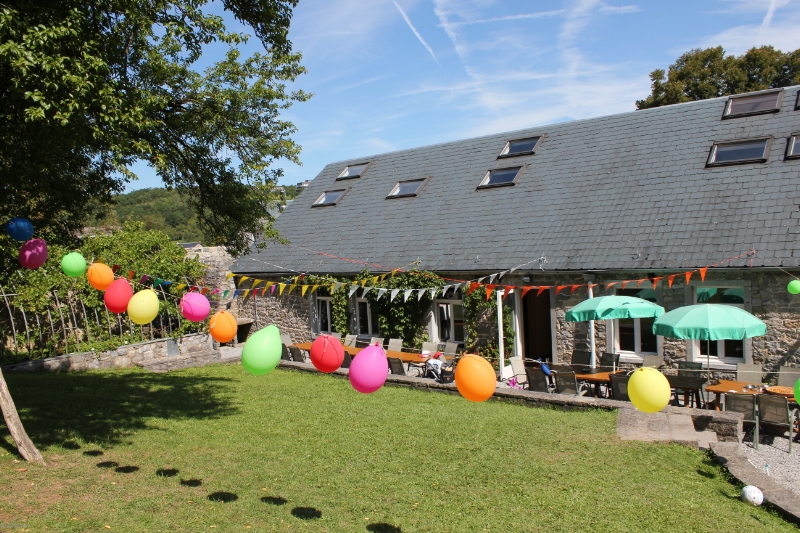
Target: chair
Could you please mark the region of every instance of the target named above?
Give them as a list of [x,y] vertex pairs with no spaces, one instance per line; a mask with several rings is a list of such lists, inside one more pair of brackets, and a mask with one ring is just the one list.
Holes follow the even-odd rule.
[[616,368],[619,366],[620,354],[606,353],[601,355],[600,363],[600,367],[609,368],[613,369],[611,370],[616,372]]
[[551,393],[551,389],[548,376],[547,376],[539,369],[532,367],[525,367],[526,376],[529,390],[540,392]]
[[281,341],[284,345],[288,346],[293,344],[291,337],[289,334],[281,333],[280,336]]
[[763,369],[761,364],[748,364],[738,363],[736,370],[736,380],[749,383],[758,384],[762,383],[762,373]]
[[777,385],[784,386],[793,387],[798,379],[800,379],[800,368],[785,366],[780,366],[779,369],[778,380]]
[[396,351],[401,352],[403,347],[403,340],[401,339],[390,339],[387,348],[387,350],[392,351]]
[[613,399],[623,401],[630,401],[627,391],[627,387],[630,376],[626,374],[623,373],[619,374],[610,374],[609,376],[611,383],[611,388]]
[[340,340],[341,340],[341,333],[335,332],[331,332],[330,335]]
[[369,345],[373,345],[377,343],[382,347],[383,347],[384,342],[384,338],[372,337],[371,338],[369,342]]
[[289,346],[288,349],[290,353],[293,360],[297,362],[305,362],[304,358],[300,349],[294,346]]
[[703,369],[704,363],[700,362],[678,361],[678,375],[681,376],[699,377],[700,373],[699,371]]
[[760,426],[765,425],[784,427],[789,431],[789,454],[792,454],[792,445],[795,421],[798,420],[798,410],[789,408],[788,398],[766,394],[759,394],[757,398],[758,420],[756,428],[757,432]]
[[352,360],[352,358],[349,352],[345,351],[344,353],[344,357],[343,362],[340,368],[349,368],[351,364]]
[[644,355],[643,360],[642,367],[646,367],[661,368],[665,363],[663,356],[653,355]]
[[422,345],[422,352],[427,351],[432,355],[438,351],[439,343],[435,342],[423,342]]
[[445,345],[444,354],[447,355],[455,355],[458,348],[459,347],[459,343],[455,342],[446,342]]
[[356,339],[357,339],[357,335],[353,335],[349,334],[345,336],[345,340],[343,344],[345,346],[355,347]]
[[517,380],[517,384],[523,384],[527,382],[527,378],[526,369],[524,365],[524,362],[521,356],[509,358],[513,373]]
[[292,360],[288,349],[286,345],[282,343],[282,347],[281,358],[283,360],[288,360],[286,361]]
[[582,396],[586,394],[586,390],[584,386],[578,384],[575,372],[571,371],[559,371],[556,375],[556,384],[555,391],[559,394],[572,394]]
[[572,356],[571,365],[578,365],[589,366],[591,363],[591,353],[582,351],[574,351]]
[[754,426],[753,444],[755,449],[758,449],[759,440],[758,436],[759,430],[757,411],[757,395],[750,394],[725,393],[725,411],[739,412],[744,414],[743,422]]
[[397,358],[390,357],[388,360],[390,371],[393,374],[404,376],[407,375],[401,359]]

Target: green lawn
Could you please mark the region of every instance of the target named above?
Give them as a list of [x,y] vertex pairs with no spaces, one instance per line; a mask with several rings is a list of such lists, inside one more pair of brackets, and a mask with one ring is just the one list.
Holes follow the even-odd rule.
[[0,428],[0,531],[19,523],[8,531],[115,531],[122,532],[275,531],[364,532],[481,531],[518,532],[796,531],[795,527],[765,509],[747,507],[737,499],[739,490],[705,454],[680,446],[620,442],[615,435],[616,412],[566,412],[493,402],[474,404],[455,396],[389,387],[367,396],[355,392],[346,380],[323,375],[277,370],[262,378],[248,375],[240,365],[223,365],[161,375],[132,370],[66,374],[6,375],[8,382],[31,438],[40,446],[50,466],[43,468],[18,462],[5,426]]

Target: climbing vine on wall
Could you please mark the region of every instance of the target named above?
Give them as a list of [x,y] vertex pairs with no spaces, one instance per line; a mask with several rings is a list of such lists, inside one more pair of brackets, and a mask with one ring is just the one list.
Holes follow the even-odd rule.
[[[481,288],[469,294],[464,294],[463,302],[464,312],[465,350],[471,353],[477,353],[482,356],[491,359],[497,359],[499,355],[497,328],[497,312],[496,297],[494,292],[487,301],[485,289]],[[503,300],[503,321],[504,353],[505,357],[512,357],[515,338],[512,315],[513,310],[508,301]]]
[[[317,291],[317,296],[332,296],[331,317],[331,322],[332,330],[342,334],[346,334],[350,331],[349,326],[348,291],[341,288],[331,295],[330,290],[330,286],[336,282],[346,282],[349,280],[327,276],[305,275],[302,281],[303,284],[312,285],[320,285]],[[294,282],[295,277],[284,279],[287,282]]]

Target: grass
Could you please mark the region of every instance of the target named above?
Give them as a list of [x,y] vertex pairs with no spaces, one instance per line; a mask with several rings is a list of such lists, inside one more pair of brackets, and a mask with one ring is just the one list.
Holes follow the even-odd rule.
[[6,375],[29,434],[42,450],[50,466],[43,468],[18,462],[6,429],[0,428],[0,532],[16,523],[14,531],[224,532],[263,531],[365,532],[494,531],[503,532],[646,531],[653,532],[796,531],[795,527],[767,509],[748,507],[737,500],[739,490],[705,454],[677,445],[620,442],[615,435],[616,413],[603,411],[567,412],[492,402],[473,404],[459,397],[387,386],[371,396],[356,393],[345,379],[280,370],[259,378],[248,375],[240,365],[223,365],[163,374],[126,370],[69,374]]

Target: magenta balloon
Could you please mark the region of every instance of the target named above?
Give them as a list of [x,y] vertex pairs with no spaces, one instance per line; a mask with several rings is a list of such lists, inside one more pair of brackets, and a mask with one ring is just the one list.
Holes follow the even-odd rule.
[[48,250],[46,242],[42,239],[36,238],[30,240],[23,244],[19,252],[19,262],[24,268],[31,269],[36,269],[42,266],[48,258]]
[[386,381],[389,367],[387,358],[382,347],[376,344],[367,347],[360,351],[352,361],[349,370],[349,379],[353,387],[359,392],[366,394],[372,393],[381,388]]
[[202,294],[195,292],[189,292],[182,297],[180,303],[180,310],[183,316],[188,320],[194,322],[202,322],[210,314],[210,304],[207,298]]

